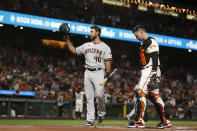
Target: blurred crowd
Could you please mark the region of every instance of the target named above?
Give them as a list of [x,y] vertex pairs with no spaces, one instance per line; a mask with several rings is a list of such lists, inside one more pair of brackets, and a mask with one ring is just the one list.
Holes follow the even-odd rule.
[[140,11],[137,9],[137,5],[130,5],[130,8],[121,7],[109,5],[104,4],[99,1],[94,2],[89,0],[59,0],[58,2],[54,0],[5,0],[7,1],[0,0],[0,9],[5,10],[19,12],[36,15],[55,18],[82,22],[101,25],[121,28],[128,29],[132,29],[133,26],[137,24],[141,24],[146,26],[148,31],[149,32],[161,34],[186,38],[197,39],[196,31],[197,27],[197,22],[195,21],[187,20],[185,16],[175,17],[164,15],[156,14],[153,12],[147,11]]
[[83,73],[81,69],[75,64],[76,60],[71,57],[68,60],[65,55],[64,60],[60,58],[55,58],[51,56],[43,56],[39,54],[35,54],[27,51],[27,52],[23,50],[6,47],[0,49],[0,89],[3,90],[29,91],[35,91],[35,98],[48,99],[55,99],[59,97],[57,96],[63,95],[67,101],[72,99],[72,89],[71,85],[75,87],[75,88],[81,85]]
[[[75,100],[76,94],[84,91],[83,85],[84,61],[81,57],[76,57],[65,51],[61,51],[62,55],[55,55],[54,50],[50,51],[39,49],[34,52],[20,48],[15,48],[8,46],[0,47],[0,90],[32,91],[34,91],[35,95],[34,99],[46,99],[57,100],[61,99],[68,100]],[[0,0],[0,10],[5,10],[55,18],[81,22],[127,29],[132,29],[133,25],[140,24],[145,25],[148,31],[154,33],[181,37],[186,38],[197,39],[197,22],[188,20],[184,17],[180,17],[176,18],[171,16],[156,14],[152,12],[147,12],[139,11],[136,5],[131,5],[131,8],[121,7],[103,4],[100,2],[92,2],[89,0],[61,0],[57,1],[53,0]],[[162,77],[162,85],[160,89],[160,93],[166,105],[171,106],[178,106],[180,111],[183,109],[189,111],[189,108],[197,104],[197,73],[185,67],[161,65]],[[119,69],[118,71],[106,85],[105,102],[108,103],[131,103],[134,96],[133,90],[140,78],[140,70],[132,64],[131,58],[123,56],[124,57],[116,57],[114,54],[113,59],[113,66]],[[0,107],[5,107],[5,102],[1,103]],[[6,112],[5,108],[0,108],[1,112]],[[23,97],[16,94],[11,97]],[[4,97],[6,95],[1,95],[0,97]],[[54,55],[50,55],[52,51]]]
[[[0,47],[0,90],[32,91],[35,91],[35,98],[42,99],[57,99],[63,96],[64,99],[67,100],[75,99],[75,92],[83,91],[83,78],[84,68],[83,59],[72,55],[66,51],[61,51],[64,52],[60,58],[44,51],[39,50],[35,53],[28,51],[7,46],[8,47]],[[162,85],[160,89],[161,96],[167,105],[176,106],[180,105],[181,106],[189,105],[190,107],[197,104],[197,78],[195,73],[188,69],[183,67],[169,67],[165,65],[161,65],[162,75]],[[132,65],[130,61],[132,58],[127,57],[123,57],[117,58],[114,56],[113,66],[118,68],[118,72],[113,76],[112,80],[107,83],[105,87],[106,88],[105,99],[106,103],[131,103],[133,99],[134,94],[133,90],[138,81],[140,77],[140,70],[136,66]]]

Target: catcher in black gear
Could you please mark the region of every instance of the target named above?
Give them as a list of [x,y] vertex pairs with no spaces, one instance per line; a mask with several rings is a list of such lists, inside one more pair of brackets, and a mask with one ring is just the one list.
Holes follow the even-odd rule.
[[160,63],[159,58],[159,46],[156,40],[156,39],[153,38],[149,36],[145,29],[142,25],[138,25],[133,28],[133,32],[137,39],[141,41],[143,41],[142,42],[139,49],[140,53],[141,75],[141,76],[140,80],[138,84],[138,90],[136,90],[137,101],[136,110],[137,110],[135,118],[135,123],[130,124],[129,127],[132,128],[143,128],[144,126],[143,120],[145,109],[146,111],[146,99],[148,98],[154,105],[157,111],[161,121],[158,125],[159,128],[166,128],[171,126],[171,125],[170,121],[166,119],[166,116],[165,105],[162,99],[159,94],[160,81],[159,77],[161,76],[161,72],[159,67]]

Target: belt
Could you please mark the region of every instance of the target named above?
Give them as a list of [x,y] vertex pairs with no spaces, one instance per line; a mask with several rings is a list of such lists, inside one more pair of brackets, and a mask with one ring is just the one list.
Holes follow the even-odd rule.
[[102,70],[102,68],[85,68],[90,71],[95,71]]

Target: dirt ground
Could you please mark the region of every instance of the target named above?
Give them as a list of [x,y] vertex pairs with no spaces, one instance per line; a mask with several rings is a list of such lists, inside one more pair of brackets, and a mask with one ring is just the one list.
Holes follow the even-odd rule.
[[[101,126],[93,127],[77,126],[32,126],[34,125],[30,126],[29,125],[27,126],[0,126],[0,131],[132,131],[149,130],[149,131],[156,130],[162,130],[164,129],[159,129],[155,127],[148,127],[141,129],[128,128],[125,126],[114,126],[116,127],[108,126]],[[169,128],[165,128],[165,130],[189,130],[189,131],[193,130],[197,130],[197,126],[195,127],[174,127],[176,126]]]

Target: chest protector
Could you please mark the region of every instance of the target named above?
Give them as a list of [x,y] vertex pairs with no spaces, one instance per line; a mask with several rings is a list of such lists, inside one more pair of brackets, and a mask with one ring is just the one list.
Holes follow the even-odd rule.
[[140,47],[140,66],[143,67],[145,66],[149,63],[150,59],[150,54],[148,54],[146,50],[147,50],[147,48],[151,45],[152,41],[151,42],[151,38],[150,36],[147,40],[143,41],[142,45]]

